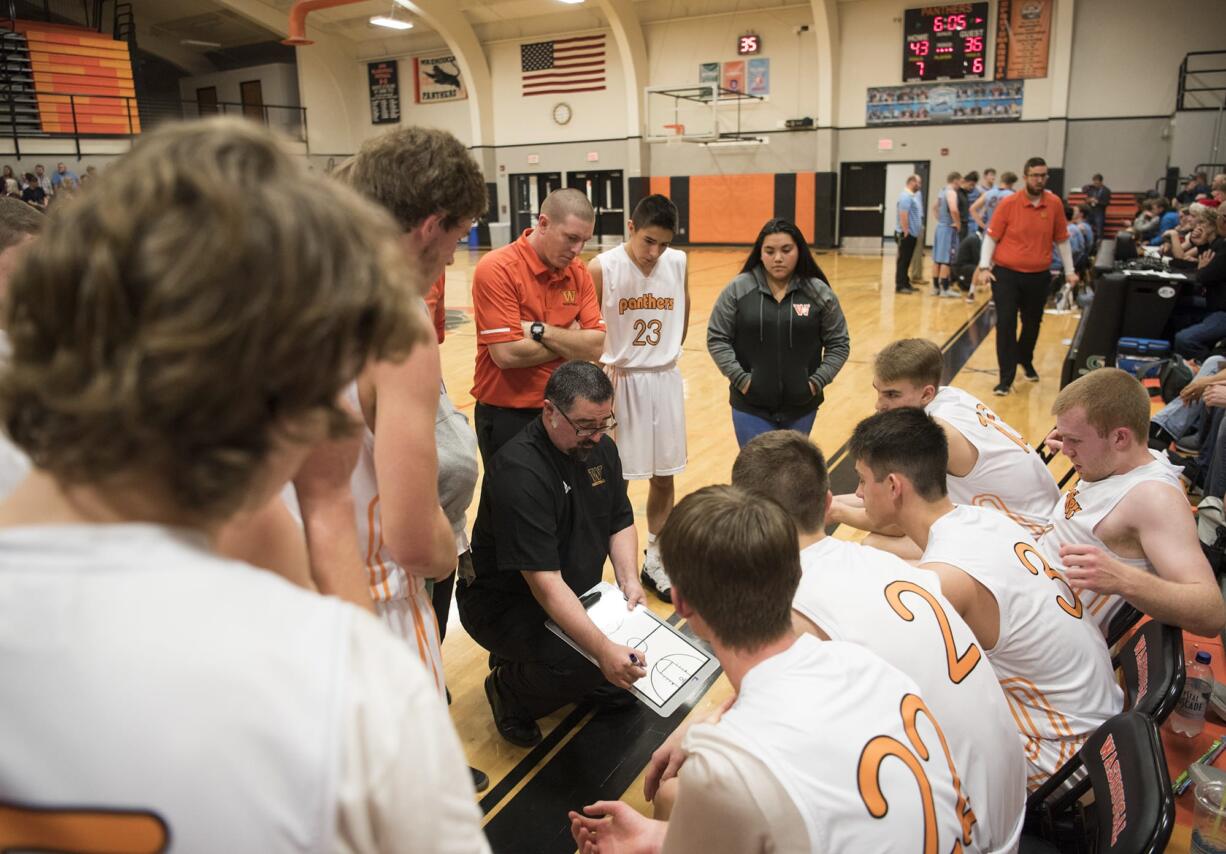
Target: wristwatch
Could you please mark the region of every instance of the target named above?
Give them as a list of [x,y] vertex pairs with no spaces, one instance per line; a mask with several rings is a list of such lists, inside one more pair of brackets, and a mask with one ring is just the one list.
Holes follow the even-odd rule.
[[530,335],[532,339],[537,342],[541,342],[543,338],[543,334],[545,326],[542,322],[537,321],[532,323],[530,326]]

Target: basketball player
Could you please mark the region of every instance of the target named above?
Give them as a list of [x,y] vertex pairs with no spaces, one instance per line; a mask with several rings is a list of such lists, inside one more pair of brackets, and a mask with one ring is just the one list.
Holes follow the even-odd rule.
[[[889,344],[875,357],[873,385],[877,392],[877,412],[903,407],[923,408],[945,432],[948,444],[947,493],[954,504],[972,504],[1000,511],[1024,527],[1037,539],[1047,530],[1052,509],[1059,500],[1059,490],[1046,465],[1024,438],[975,397],[960,389],[940,384],[944,362],[939,347],[924,338],[907,338]],[[839,496],[832,508],[831,521],[869,530],[861,505],[854,496]],[[918,559],[921,550],[900,536],[900,531],[890,530],[868,542],[911,560]]]
[[932,219],[936,226],[933,247],[933,288],[932,295],[956,294],[951,282],[951,268],[957,248],[962,227],[958,199],[958,188],[962,178],[961,174],[955,171],[947,175],[947,185],[938,192],[932,204]]
[[5,847],[33,850],[323,851],[487,851],[455,732],[422,664],[377,622],[341,601],[301,591],[267,572],[215,555],[217,529],[238,510],[270,502],[318,438],[348,425],[335,400],[367,359],[396,360],[426,338],[425,322],[411,302],[391,220],[348,190],[310,179],[268,132],[251,122],[221,118],[162,127],[144,137],[86,193],[52,217],[13,278],[13,358],[0,377],[0,405],[7,431],[38,465],[0,508],[0,624],[5,626],[0,759]]
[[1056,415],[1056,435],[1048,441],[1059,445],[1080,476],[1051,514],[1051,529],[1039,542],[1049,560],[1063,564],[1070,584],[1083,592],[1087,617],[1104,631],[1125,601],[1157,620],[1202,635],[1216,635],[1226,623],[1226,609],[1211,570],[1200,547],[1195,522],[1179,480],[1179,469],[1147,446],[1150,407],[1149,396],[1135,377],[1121,370],[1103,368],[1084,375],[1060,391],[1051,411]]
[[690,307],[685,253],[670,247],[677,227],[677,208],[664,195],[654,194],[643,198],[635,207],[628,225],[629,240],[593,258],[588,265],[606,325],[602,362],[614,383],[615,394],[616,442],[626,480],[650,479],[647,502],[648,538],[640,581],[671,603],[670,584],[661,564],[656,539],[674,504],[674,476],[686,466],[686,437],[683,381],[677,364],[688,330]]
[[947,440],[940,426],[920,410],[908,407],[876,414],[858,424],[849,443],[860,479],[858,491],[873,524],[896,524],[924,550],[919,566],[939,575],[941,590],[973,631],[999,679],[1020,732],[1029,769],[1027,785],[1032,791],[1069,760],[1098,726],[1122,709],[1123,700],[1104,640],[1058,567],[1045,560],[1027,530],[1004,514],[971,505],[954,506],[946,493]]
[[793,431],[777,431],[758,436],[742,449],[733,466],[732,485],[770,498],[787,510],[798,530],[803,576],[793,601],[793,621],[798,633],[807,632],[824,640],[847,641],[868,648],[915,681],[930,708],[943,725],[953,758],[978,819],[974,838],[982,851],[1007,852],[1016,850],[1024,816],[1026,767],[1016,727],[996,676],[966,623],[943,595],[938,577],[881,550],[825,536],[823,517],[832,500],[824,456],[807,438]]
[[581,851],[737,852],[741,854],[774,851],[915,851],[921,838],[930,851],[980,851],[973,838],[977,815],[968,802],[942,729],[913,681],[862,646],[793,634],[791,605],[801,574],[795,526],[782,508],[731,486],[712,486],[692,493],[679,502],[661,535],[662,560],[673,582],[674,604],[698,636],[710,642],[738,696],[717,723],[694,724],[683,741],[688,757],[679,772],[677,802],[667,822],[647,819],[622,802],[600,802],[570,814],[574,839]]

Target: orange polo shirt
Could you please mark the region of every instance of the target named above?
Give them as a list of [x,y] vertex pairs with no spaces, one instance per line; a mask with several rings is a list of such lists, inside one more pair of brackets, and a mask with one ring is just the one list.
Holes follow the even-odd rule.
[[481,259],[473,274],[472,297],[477,333],[477,351],[473,395],[477,401],[489,405],[513,408],[538,408],[543,405],[545,385],[550,375],[563,362],[561,358],[528,368],[501,369],[495,364],[488,350],[490,344],[518,341],[525,338],[522,321],[539,321],[551,326],[567,328],[577,320],[581,329],[604,329],[593,282],[584,263],[577,256],[564,270],[556,271],[546,265],[528,242],[529,228],[514,243],[491,252]]
[[1045,190],[1038,205],[1031,203],[1026,191],[1022,190],[1007,197],[996,206],[987,232],[996,242],[993,263],[1018,272],[1034,273],[1047,271],[1051,264],[1053,245],[1068,239],[1067,226],[1063,203],[1057,195]]
[[445,288],[445,280],[446,276],[445,271],[431,286],[424,298],[436,333],[437,340],[440,345],[444,342],[446,329]]

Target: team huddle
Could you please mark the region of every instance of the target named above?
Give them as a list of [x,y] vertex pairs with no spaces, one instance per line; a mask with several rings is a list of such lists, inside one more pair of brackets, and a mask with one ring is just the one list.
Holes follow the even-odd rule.
[[[533,230],[483,258],[474,274],[476,434],[449,400],[424,302],[486,198],[480,171],[457,140],[440,131],[399,131],[367,144],[335,180],[311,181],[266,132],[249,122],[210,120],[151,132],[86,195],[45,223],[0,204],[0,290],[5,298],[0,442],[0,709],[0,840],[15,850],[204,850],[488,851],[459,739],[447,713],[442,644],[453,583],[462,625],[489,654],[485,691],[499,736],[523,748],[542,742],[538,719],[572,701],[621,709],[650,662],[601,633],[578,598],[611,567],[629,608],[655,590],[714,652],[734,693],[715,714],[674,731],[646,769],[650,819],[623,802],[598,802],[568,815],[580,851],[1016,851],[1027,794],[1052,777],[1124,702],[1106,643],[1127,606],[1201,635],[1221,630],[1226,613],[1173,468],[1148,450],[1149,397],[1134,377],[1111,368],[1091,372],[1059,392],[1052,436],[1081,476],[1062,496],[1037,451],[981,401],[942,382],[943,354],[925,339],[896,340],[874,357],[877,412],[854,427],[849,446],[860,482],[854,495],[832,495],[826,459],[806,434],[850,346],[842,310],[793,224],[771,220],[716,321],[804,353],[774,375],[721,350],[734,408],[742,445],[728,484],[704,487],[674,503],[674,478],[687,464],[684,384],[678,365],[691,314],[686,254],[673,247],[677,210],[659,194],[636,205],[624,245],[581,261],[594,217],[582,194],[563,190],[546,200]],[[626,479],[649,479],[646,559],[641,564]],[[470,543],[466,515],[476,491],[478,452],[486,464]],[[863,544],[826,536],[836,522],[867,532]],[[557,623],[584,654],[544,628]]]

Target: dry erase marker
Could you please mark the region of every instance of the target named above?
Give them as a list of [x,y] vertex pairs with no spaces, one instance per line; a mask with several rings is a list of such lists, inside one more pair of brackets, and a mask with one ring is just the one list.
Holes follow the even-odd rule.
[[638,657],[632,652],[629,657],[632,664],[636,666],[641,666]]
[[585,610],[589,609],[601,599],[601,591],[597,590],[580,597],[580,603]]

